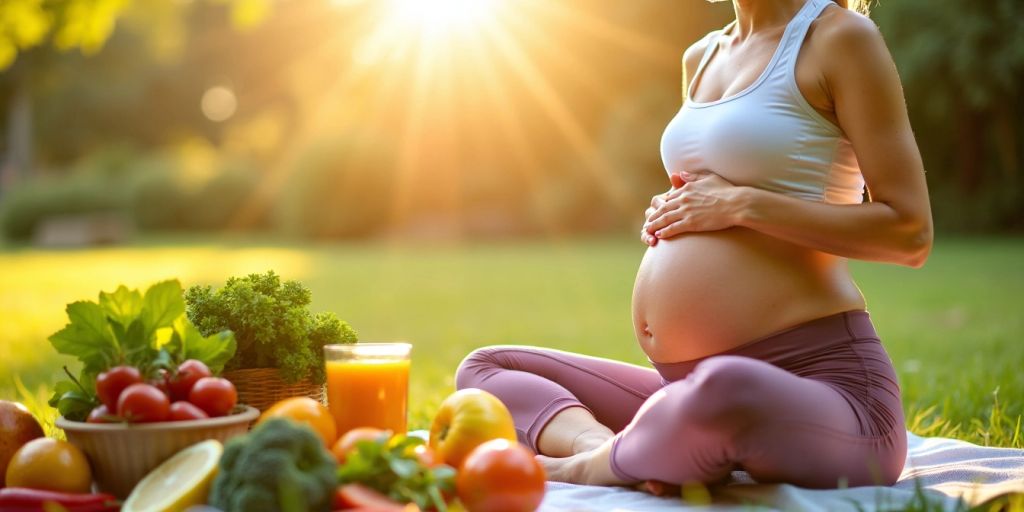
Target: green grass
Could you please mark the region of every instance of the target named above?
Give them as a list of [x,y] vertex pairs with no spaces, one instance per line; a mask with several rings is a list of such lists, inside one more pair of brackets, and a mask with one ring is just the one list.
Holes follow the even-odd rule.
[[[124,283],[139,288],[163,278],[179,277],[186,286],[199,283],[218,284],[231,275],[274,269],[285,277],[301,280],[313,290],[315,310],[332,310],[359,330],[361,340],[408,340],[414,344],[412,384],[412,427],[425,427],[440,400],[453,389],[453,371],[462,357],[475,347],[496,343],[537,344],[641,363],[646,360],[633,339],[629,308],[633,277],[644,247],[630,238],[516,242],[463,245],[360,243],[329,245],[303,245],[255,240],[186,239],[154,239],[131,247],[60,251],[8,248],[0,257],[0,399],[21,399],[14,382],[19,377],[32,397],[43,397],[67,360],[53,352],[46,338],[65,323],[63,305]],[[940,239],[927,266],[918,270],[878,264],[852,263],[854,273],[868,300],[870,313],[900,373],[910,429],[923,434],[952,436],[990,445],[1023,447],[1020,418],[1024,410],[1024,345],[1019,340],[1024,331],[1024,239]]]

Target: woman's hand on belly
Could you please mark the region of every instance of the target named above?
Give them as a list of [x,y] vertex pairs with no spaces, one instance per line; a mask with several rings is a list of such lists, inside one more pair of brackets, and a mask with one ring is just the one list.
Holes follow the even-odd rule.
[[[652,196],[651,205],[645,212],[645,227],[652,219],[652,215],[662,207],[670,194],[683,186],[685,182],[681,176],[677,174],[670,174],[670,180],[673,186],[668,192]],[[656,244],[658,239],[645,229],[641,229],[641,241],[652,247]]]
[[647,220],[642,231],[651,237],[655,243],[659,239],[666,239],[688,232],[717,231],[736,226],[739,215],[739,204],[736,193],[741,187],[736,186],[711,171],[682,172],[682,179],[686,181],[681,187],[675,188],[665,195],[662,204],[655,209],[652,200],[653,211],[648,210]]

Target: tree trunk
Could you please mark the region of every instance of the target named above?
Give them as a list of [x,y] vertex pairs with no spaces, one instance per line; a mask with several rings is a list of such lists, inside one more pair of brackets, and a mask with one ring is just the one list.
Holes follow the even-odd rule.
[[0,193],[6,191],[18,181],[29,174],[33,164],[33,127],[31,87],[29,81],[29,74],[24,66],[20,66],[20,70],[14,70],[16,84],[9,103],[7,121],[7,144],[8,152],[7,157],[0,168]]

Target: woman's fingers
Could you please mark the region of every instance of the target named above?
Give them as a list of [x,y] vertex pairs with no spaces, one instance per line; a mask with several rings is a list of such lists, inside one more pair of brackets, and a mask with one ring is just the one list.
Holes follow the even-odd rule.
[[658,237],[658,231],[664,229],[673,223],[678,221],[684,218],[688,212],[681,208],[668,211],[648,222],[644,227],[646,231]]
[[647,245],[653,247],[657,242],[657,238],[652,235],[645,230],[641,230],[641,241]]
[[682,218],[656,230],[654,233],[655,239],[667,239],[692,230],[689,224],[689,218],[683,216]]

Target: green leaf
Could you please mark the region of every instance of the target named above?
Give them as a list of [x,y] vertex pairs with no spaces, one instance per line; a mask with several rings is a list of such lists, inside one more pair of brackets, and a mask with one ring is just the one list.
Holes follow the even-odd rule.
[[69,304],[66,309],[70,323],[48,339],[59,353],[73,356],[89,367],[102,367],[117,360],[119,355],[119,347],[110,328],[104,309],[99,305],[92,302],[81,301]]
[[397,435],[389,439],[385,435],[378,439],[357,442],[354,451],[349,453],[344,464],[338,468],[338,481],[343,484],[348,483],[359,483],[378,491],[401,503],[414,502],[423,510],[431,506],[439,511],[447,510],[442,493],[454,489],[454,481],[455,471],[446,465],[432,468],[423,465],[417,457],[414,448],[423,443],[422,439],[401,435]]
[[140,317],[146,329],[147,335],[151,335],[159,328],[172,326],[175,320],[185,313],[185,305],[182,286],[178,280],[170,280],[158,283],[152,286],[145,292]]
[[235,354],[237,347],[234,335],[231,331],[223,331],[204,337],[192,323],[188,321],[187,317],[182,316],[174,323],[174,333],[169,344],[169,351],[177,345],[180,360],[196,359],[205,363],[214,374],[219,374],[223,369],[225,365]]
[[[155,353],[155,348],[151,342],[152,334],[147,334],[144,322],[140,319],[136,318],[130,322],[127,329],[118,335],[118,340],[127,360],[132,364],[136,364],[141,357]],[[114,328],[115,334],[118,334],[118,329]]]
[[79,421],[85,420],[90,412],[98,405],[94,398],[79,391],[68,391],[59,397],[56,407],[62,416],[70,420]]
[[389,465],[390,469],[399,477],[403,479],[410,478],[416,475],[416,474],[420,468],[420,464],[415,460],[399,458],[390,459]]
[[99,295],[99,303],[110,318],[122,326],[127,327],[139,314],[143,305],[143,299],[138,290],[129,290],[126,286],[120,285],[114,293],[101,292]]
[[53,397],[48,401],[49,405],[57,409],[61,415],[70,420],[79,421],[84,421],[92,409],[99,405],[98,400],[85,384],[80,385],[72,380],[64,380],[55,385]]

